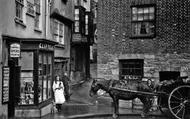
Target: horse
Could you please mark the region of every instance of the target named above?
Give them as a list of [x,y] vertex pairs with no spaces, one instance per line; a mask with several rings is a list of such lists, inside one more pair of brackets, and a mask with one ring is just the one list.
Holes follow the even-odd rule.
[[117,118],[119,114],[119,109],[118,111],[119,105],[119,100],[132,100],[136,98],[139,98],[143,104],[143,111],[141,114],[142,117],[145,117],[149,111],[152,105],[152,101],[151,100],[152,96],[148,95],[143,95],[139,93],[130,92],[113,89],[116,88],[126,89],[130,90],[135,91],[152,92],[152,88],[146,84],[148,83],[146,82],[139,81],[127,80],[114,80],[112,79],[108,80],[101,78],[99,79],[93,79],[93,81],[91,87],[89,91],[89,95],[92,97],[95,95],[97,95],[97,91],[100,89],[104,90],[105,91],[109,94],[113,101],[114,109],[113,114],[113,118]]

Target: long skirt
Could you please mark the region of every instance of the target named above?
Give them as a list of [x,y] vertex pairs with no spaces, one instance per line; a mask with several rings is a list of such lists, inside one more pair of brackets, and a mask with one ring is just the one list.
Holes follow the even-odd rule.
[[55,90],[55,95],[54,93],[55,99],[55,104],[63,104],[65,102],[65,98],[63,89],[59,89]]

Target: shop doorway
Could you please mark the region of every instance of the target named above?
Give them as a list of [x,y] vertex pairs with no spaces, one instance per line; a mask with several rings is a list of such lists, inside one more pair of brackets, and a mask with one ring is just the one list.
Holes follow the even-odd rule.
[[20,66],[18,66],[18,62],[17,59],[10,59],[8,62],[8,64],[10,68],[10,74],[9,89],[9,96],[8,111],[8,117],[14,117],[15,113],[15,107],[18,103],[19,102],[20,86]]

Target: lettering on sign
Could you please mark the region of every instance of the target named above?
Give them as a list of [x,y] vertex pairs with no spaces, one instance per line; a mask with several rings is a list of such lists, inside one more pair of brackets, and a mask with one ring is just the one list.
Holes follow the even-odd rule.
[[9,100],[9,80],[10,76],[9,78],[10,72],[10,71],[9,67],[5,66],[4,65],[2,72],[3,76],[2,81],[2,102],[3,104],[8,102]]
[[54,48],[54,46],[52,45],[40,43],[39,46],[40,50],[41,49],[53,50]]
[[14,43],[10,45],[10,57],[12,57],[16,58],[20,57],[20,44],[16,43]]

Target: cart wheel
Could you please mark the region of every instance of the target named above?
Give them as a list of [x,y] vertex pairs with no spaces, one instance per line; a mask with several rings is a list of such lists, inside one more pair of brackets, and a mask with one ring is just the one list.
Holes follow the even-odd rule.
[[180,86],[174,89],[170,94],[168,100],[168,106],[170,111],[175,118],[180,119],[187,119],[190,114],[189,105],[190,107],[190,86],[188,85],[182,85],[184,86]]

